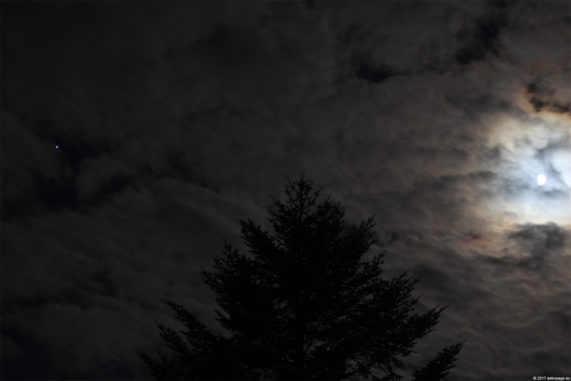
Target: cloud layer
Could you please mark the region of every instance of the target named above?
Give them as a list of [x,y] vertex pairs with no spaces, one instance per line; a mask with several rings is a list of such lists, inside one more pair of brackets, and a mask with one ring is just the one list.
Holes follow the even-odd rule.
[[[238,219],[248,217],[263,222],[271,195],[280,196],[285,177],[294,177],[303,170],[344,206],[353,221],[375,214],[381,246],[388,250],[388,274],[408,269],[424,277],[419,290],[426,304],[449,304],[439,328],[421,346],[423,356],[460,337],[469,339],[454,373],[455,380],[528,379],[534,375],[570,375],[570,290],[567,283],[571,257],[569,65],[570,49],[568,6],[565,2],[383,3],[221,3],[207,4],[54,3],[2,4],[2,309],[2,370],[4,378],[139,378],[147,376],[134,350],[154,348],[158,340],[153,321],[172,321],[160,299],[169,298],[186,305],[211,325],[213,297],[201,283],[200,272],[219,251],[223,240],[238,242]],[[533,181],[539,170],[548,174],[548,186],[538,190]]]

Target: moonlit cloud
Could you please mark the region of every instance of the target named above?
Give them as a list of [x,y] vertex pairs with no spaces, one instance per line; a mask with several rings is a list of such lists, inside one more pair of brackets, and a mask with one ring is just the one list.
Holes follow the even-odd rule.
[[[520,118],[508,118],[499,122],[491,135],[489,144],[497,147],[503,163],[499,168],[500,185],[503,191],[498,193],[488,205],[490,215],[497,214],[499,218],[516,223],[532,222],[543,223],[552,221],[568,226],[571,220],[571,188],[568,184],[569,165],[562,159],[571,155],[571,137],[569,133],[571,125],[566,117],[543,116],[541,113]],[[538,174],[544,174],[546,182],[544,186],[538,187]]]

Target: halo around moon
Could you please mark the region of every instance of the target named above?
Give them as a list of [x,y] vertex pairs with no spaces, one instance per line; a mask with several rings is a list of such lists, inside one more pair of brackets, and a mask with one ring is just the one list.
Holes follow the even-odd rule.
[[525,118],[507,115],[498,119],[489,137],[489,147],[498,147],[499,160],[494,164],[495,182],[491,185],[494,190],[483,202],[482,207],[478,212],[483,218],[508,224],[537,223],[545,223],[550,222],[570,226],[571,218],[571,160],[571,139],[569,119],[541,114],[530,114]]

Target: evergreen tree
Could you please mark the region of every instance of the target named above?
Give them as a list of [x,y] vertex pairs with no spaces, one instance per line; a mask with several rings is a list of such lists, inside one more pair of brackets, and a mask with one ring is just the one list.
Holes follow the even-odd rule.
[[[398,372],[404,367],[403,359],[411,354],[416,343],[436,326],[444,307],[435,307],[424,313],[415,312],[416,299],[412,294],[418,280],[405,273],[394,279],[386,280],[382,278],[383,253],[370,254],[369,250],[374,242],[373,218],[366,220],[357,225],[346,223],[344,210],[339,203],[323,197],[310,181],[302,177],[296,181],[286,184],[286,201],[274,200],[270,213],[270,231],[250,220],[241,221],[242,238],[248,249],[244,254],[226,242],[221,256],[215,259],[213,272],[204,272],[205,283],[215,292],[218,305],[217,319],[227,333],[214,333],[182,306],[167,301],[186,330],[179,332],[159,324],[160,334],[171,351],[170,355],[159,353],[157,358],[141,355],[155,379],[181,380],[192,379],[357,379],[396,380],[401,378]],[[444,348],[424,367],[414,372],[415,380],[444,379],[453,365],[462,347],[461,342]]]

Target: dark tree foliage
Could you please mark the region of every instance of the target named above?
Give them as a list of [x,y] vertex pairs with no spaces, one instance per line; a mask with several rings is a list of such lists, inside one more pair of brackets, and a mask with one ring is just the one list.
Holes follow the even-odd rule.
[[414,379],[419,381],[438,380],[444,380],[453,367],[455,360],[463,345],[464,341],[460,342],[443,348],[434,359],[430,360],[423,368],[419,369],[414,372]]
[[[230,244],[225,244],[222,255],[215,259],[213,272],[204,272],[205,282],[217,294],[217,319],[227,333],[214,333],[182,306],[168,302],[185,329],[179,332],[159,325],[160,334],[170,350],[170,355],[159,353],[157,359],[141,354],[152,375],[157,379],[179,380],[198,379],[352,379],[396,380],[402,378],[398,371],[404,367],[403,359],[411,354],[416,343],[435,327],[444,308],[436,307],[424,313],[415,312],[416,299],[412,294],[418,280],[405,273],[394,279],[382,279],[383,254],[369,254],[369,249],[374,242],[373,219],[368,219],[355,226],[347,223],[341,205],[320,195],[311,182],[303,177],[286,185],[286,201],[274,200],[270,215],[270,230],[266,230],[249,219],[241,222],[242,237],[249,253],[242,253]],[[414,373],[415,380],[443,380],[453,366],[462,346],[461,342],[442,349],[436,357]]]

